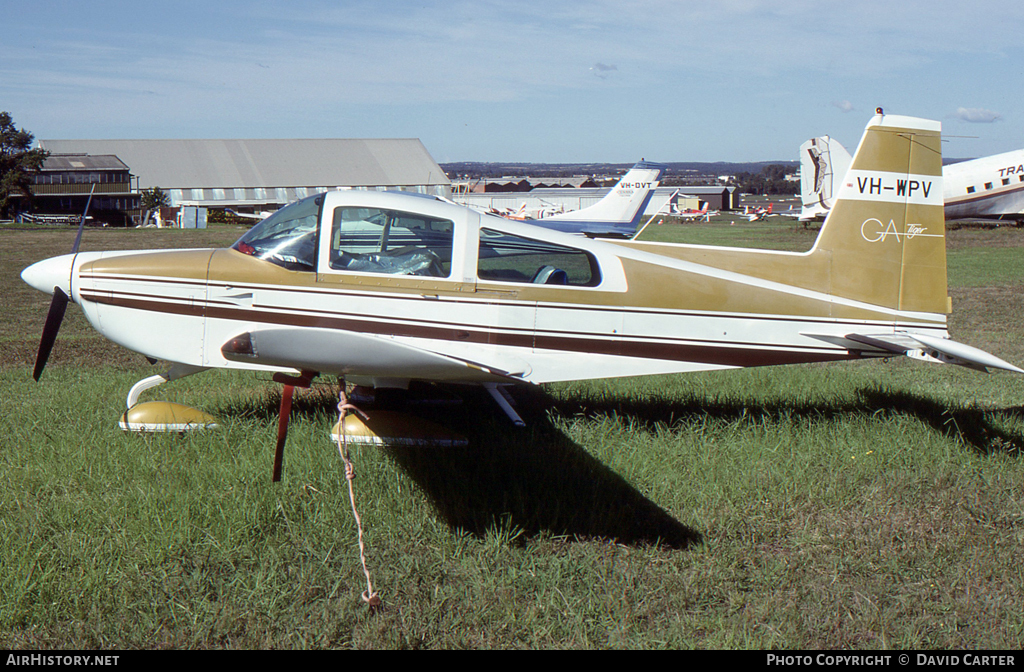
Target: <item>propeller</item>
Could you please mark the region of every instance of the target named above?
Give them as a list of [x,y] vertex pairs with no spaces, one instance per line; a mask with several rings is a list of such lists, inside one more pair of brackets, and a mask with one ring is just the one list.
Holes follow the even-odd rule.
[[43,329],[33,373],[34,380],[39,381],[53,346],[65,313],[69,298],[59,287],[55,287],[54,292]]
[[[64,316],[70,298],[63,290],[55,286],[41,337],[34,368],[33,375],[34,380],[38,382],[44,369],[54,344]],[[80,245],[86,217],[90,207],[95,188],[93,183],[78,229],[77,234],[70,254],[76,254]]]

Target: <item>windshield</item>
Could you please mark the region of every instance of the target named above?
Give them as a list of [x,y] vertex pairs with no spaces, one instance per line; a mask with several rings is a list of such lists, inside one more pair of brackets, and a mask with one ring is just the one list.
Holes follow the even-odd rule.
[[286,206],[252,228],[231,247],[235,250],[270,262],[292,270],[311,271],[315,270],[316,258],[316,241],[317,227],[323,195],[316,195]]

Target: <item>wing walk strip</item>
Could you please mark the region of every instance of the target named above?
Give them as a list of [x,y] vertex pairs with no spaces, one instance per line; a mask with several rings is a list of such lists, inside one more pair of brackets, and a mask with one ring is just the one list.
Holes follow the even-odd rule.
[[586,337],[578,333],[556,332],[521,333],[510,330],[502,331],[472,327],[433,326],[422,323],[400,323],[371,319],[356,319],[321,314],[301,313],[291,308],[261,310],[242,308],[221,302],[187,301],[169,297],[81,289],[81,297],[88,301],[132,309],[218,319],[244,320],[257,323],[337,329],[360,333],[520,347],[547,350],[696,362],[726,366],[750,366],[860,359],[862,354],[835,347],[827,348],[791,344],[774,346],[761,343],[713,344],[687,339],[639,340],[645,337],[612,338],[601,334],[593,334]]

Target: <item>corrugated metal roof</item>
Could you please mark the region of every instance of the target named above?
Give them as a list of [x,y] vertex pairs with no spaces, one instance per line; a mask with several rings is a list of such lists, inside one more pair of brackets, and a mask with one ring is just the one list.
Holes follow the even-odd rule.
[[79,153],[118,156],[138,176],[140,188],[207,188],[449,185],[449,179],[418,139],[252,139],[248,140],[39,140],[39,146],[52,153]]
[[124,171],[129,167],[119,160],[117,156],[111,155],[54,154],[45,159],[41,171],[52,171],[109,170]]

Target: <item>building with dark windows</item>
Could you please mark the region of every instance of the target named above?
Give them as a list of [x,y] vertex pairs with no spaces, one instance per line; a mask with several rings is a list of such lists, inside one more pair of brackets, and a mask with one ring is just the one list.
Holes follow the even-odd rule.
[[118,226],[130,225],[140,210],[140,195],[132,189],[129,167],[115,155],[51,154],[34,177],[30,189],[33,195],[31,199],[20,197],[15,209],[22,219],[58,223],[77,223],[88,205],[88,214],[92,222]]

